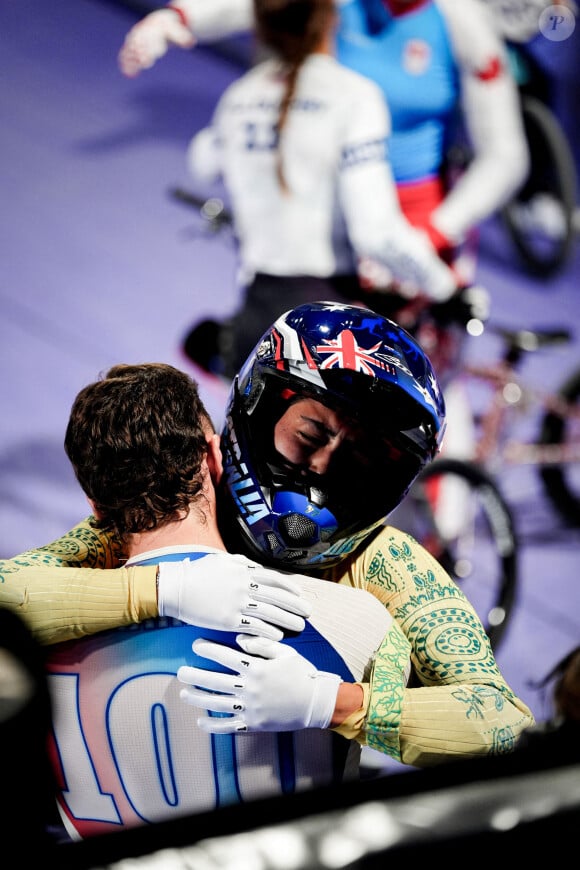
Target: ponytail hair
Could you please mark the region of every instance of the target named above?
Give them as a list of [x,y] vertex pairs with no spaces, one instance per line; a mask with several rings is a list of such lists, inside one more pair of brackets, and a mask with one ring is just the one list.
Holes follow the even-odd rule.
[[254,0],[254,11],[257,36],[261,43],[271,49],[284,64],[286,76],[285,89],[276,126],[277,140],[277,177],[283,191],[288,193],[288,187],[283,170],[280,148],[281,136],[295,92],[298,74],[305,59],[319,48],[325,38],[335,14],[334,0]]

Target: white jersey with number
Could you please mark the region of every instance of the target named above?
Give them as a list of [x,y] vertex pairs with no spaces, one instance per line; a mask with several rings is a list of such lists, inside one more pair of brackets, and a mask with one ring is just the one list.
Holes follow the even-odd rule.
[[250,281],[256,272],[284,276],[303,275],[325,277],[356,272],[359,257],[378,259],[401,281],[405,281],[435,298],[446,298],[456,285],[450,270],[440,261],[427,239],[409,225],[401,214],[387,153],[390,120],[385,100],[376,84],[327,55],[310,55],[299,70],[295,94],[280,139],[281,162],[288,189],[283,191],[276,173],[278,140],[276,129],[285,82],[278,63],[273,58],[257,65],[227,88],[219,101],[210,126],[196,135],[188,149],[188,166],[192,174],[209,182],[221,177],[230,196],[244,282]]
[[[54,739],[49,751],[60,788],[57,799],[65,827],[74,839],[168,819],[263,797],[277,796],[339,781],[357,772],[361,747],[327,730],[309,729],[297,732],[211,735],[197,729],[196,719],[201,712],[179,700],[178,668],[185,664],[222,669],[193,653],[191,643],[199,636],[235,645],[235,634],[201,629],[165,617],[51,647],[48,668],[53,708]],[[325,581],[293,575],[312,604],[312,614],[303,633],[285,640],[322,670],[338,673],[348,682],[368,679],[372,659],[392,621],[386,608],[371,594]],[[154,564],[168,559],[205,558],[207,549],[176,547],[146,553],[131,564]]]

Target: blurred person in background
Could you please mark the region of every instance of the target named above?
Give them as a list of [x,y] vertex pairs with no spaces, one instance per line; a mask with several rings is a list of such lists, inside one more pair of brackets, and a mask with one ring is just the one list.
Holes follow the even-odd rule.
[[529,755],[535,754],[545,758],[548,763],[571,763],[580,759],[580,646],[576,646],[563,656],[541,680],[534,684],[534,688],[543,690],[550,689],[551,697],[551,709],[546,719],[525,730],[519,738],[517,749],[523,751]]
[[[495,29],[488,10],[478,0],[337,0],[336,56],[339,62],[376,82],[384,94],[392,123],[388,142],[389,158],[401,208],[409,223],[427,234],[442,261],[454,266],[458,288],[474,283],[476,264],[474,245],[479,224],[503,206],[525,180],[530,162],[516,84],[509,65],[505,43]],[[467,459],[473,455],[475,439],[469,403],[456,377],[466,349],[465,325],[454,322],[441,323],[429,316],[429,290],[410,301],[390,271],[374,257],[363,255],[357,264],[365,303],[411,330],[430,356],[446,393],[450,426],[444,452]],[[175,0],[166,7],[148,14],[128,32],[118,58],[122,72],[130,78],[151,67],[173,45],[186,47],[256,27],[253,0]],[[185,352],[203,363],[221,356],[205,349],[220,342],[221,325],[208,321],[196,325],[185,341]],[[450,164],[449,156],[457,141],[468,142],[470,161],[459,169]],[[278,238],[278,246],[295,243],[288,233]],[[246,328],[237,316],[233,322],[234,332]],[[232,344],[226,329],[224,345],[227,353]],[[276,295],[269,296],[269,304],[277,304]]]
[[371,258],[382,263],[412,297],[422,293],[441,302],[456,292],[457,280],[449,268],[440,261],[428,238],[410,227],[400,210],[386,151],[391,122],[378,86],[337,62],[334,56],[335,0],[255,0],[253,9],[259,43],[272,54],[227,88],[217,105],[210,127],[196,134],[188,149],[188,166],[193,176],[210,182],[223,179],[232,206],[234,232],[238,243],[243,300],[227,323],[203,322],[195,325],[185,339],[184,348],[188,358],[231,379],[261,335],[283,310],[320,299],[349,302],[362,296],[357,270],[362,259]]
[[[516,84],[509,70],[505,47],[480,0],[358,0],[337,0],[336,50],[338,61],[379,83],[386,99],[392,121],[389,155],[403,210],[412,224],[425,228],[443,259],[450,259],[474,226],[501,207],[526,178],[528,154],[519,108]],[[148,14],[129,31],[118,57],[122,72],[131,77],[150,67],[173,45],[188,47],[257,26],[253,0],[175,0],[166,7]],[[453,143],[459,120],[466,126],[474,159],[452,188],[447,186],[445,171],[449,146]]]
[[[570,160],[578,165],[578,137],[577,109],[578,103],[577,87],[570,89],[570,83],[578,81],[579,65],[578,37],[574,22],[579,6],[571,0],[479,0],[488,8],[494,27],[506,44],[511,68],[520,93],[534,97],[550,109],[561,123],[570,146]],[[540,190],[532,195],[519,202],[516,218],[524,228],[536,226],[552,238],[563,237],[567,230],[561,204],[543,189],[540,182]],[[554,42],[553,38],[561,33],[563,37]],[[532,162],[531,173],[535,169]]]

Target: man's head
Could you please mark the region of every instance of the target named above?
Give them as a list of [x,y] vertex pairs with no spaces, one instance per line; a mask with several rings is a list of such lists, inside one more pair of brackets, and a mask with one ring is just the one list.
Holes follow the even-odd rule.
[[149,531],[184,517],[194,501],[203,493],[206,480],[208,451],[218,453],[213,426],[199,396],[197,385],[189,376],[167,364],[150,363],[135,365],[116,365],[104,377],[81,390],[73,404],[65,436],[65,449],[80,484],[91,504],[100,527],[115,531],[122,536]]
[[232,385],[222,440],[224,470],[220,517],[236,528],[246,550],[263,561],[295,568],[324,568],[334,566],[366,540],[400,502],[418,473],[438,453],[445,426],[444,402],[432,366],[415,340],[403,328],[363,307],[314,302],[285,313],[261,339]]

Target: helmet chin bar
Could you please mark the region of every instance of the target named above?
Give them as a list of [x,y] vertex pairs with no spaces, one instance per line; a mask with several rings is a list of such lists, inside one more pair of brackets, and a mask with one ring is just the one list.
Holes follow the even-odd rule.
[[[272,501],[272,510],[269,521],[263,529],[259,529],[260,521],[252,523],[250,519],[238,517],[238,522],[246,540],[257,557],[263,561],[265,557],[271,564],[291,566],[298,563],[304,566],[308,564],[317,565],[316,552],[325,553],[332,537],[337,532],[338,524],[333,513],[326,508],[317,505],[307,495],[286,490],[275,492]],[[320,498],[321,491],[317,490],[313,494]]]
[[[239,539],[229,543],[236,548],[242,547],[241,552],[270,567],[292,570],[323,571],[340,563],[362,544],[374,530],[383,524],[384,519],[379,519],[366,528],[331,543],[330,539],[337,530],[336,521],[329,510],[316,508],[306,497],[293,493],[282,493],[289,503],[302,499],[302,509],[288,511],[274,521],[271,514],[269,523],[250,524],[249,517],[236,512],[232,517]],[[306,513],[309,509],[314,513],[310,516]]]
[[[333,534],[337,531],[338,525],[337,519],[331,511],[324,507],[318,505],[306,495],[290,491],[279,491],[274,494],[272,501],[272,509],[274,514],[278,516],[277,531],[286,545],[292,547],[308,547],[320,541],[329,541]],[[319,489],[310,492],[320,498],[322,494]]]

